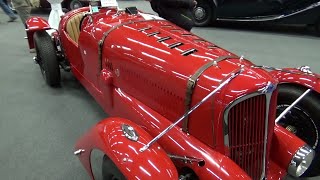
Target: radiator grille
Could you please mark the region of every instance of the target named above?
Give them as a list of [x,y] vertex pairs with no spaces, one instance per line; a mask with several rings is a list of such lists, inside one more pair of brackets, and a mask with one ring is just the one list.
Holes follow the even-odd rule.
[[227,115],[229,142],[230,158],[238,164],[252,179],[257,180],[261,178],[264,168],[264,153],[266,117],[266,95],[264,94],[262,95],[254,96],[239,103],[232,107]]

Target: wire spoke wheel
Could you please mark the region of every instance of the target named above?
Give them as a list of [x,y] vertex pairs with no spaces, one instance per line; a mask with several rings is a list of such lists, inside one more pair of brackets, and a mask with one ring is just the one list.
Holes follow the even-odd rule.
[[69,5],[68,9],[71,10],[77,9],[83,7],[82,3],[78,0],[71,0],[69,4]]
[[[296,106],[295,106],[281,119],[279,123],[281,126],[286,128],[286,129],[294,134],[300,138],[304,141],[310,146],[314,149],[318,146],[319,142],[319,132],[316,125],[314,120],[302,109]],[[282,105],[278,105],[277,110],[277,115],[278,117],[281,113],[283,111],[288,107],[291,105],[284,104]]]
[[[316,176],[320,175],[320,168],[319,170],[320,162],[320,144],[319,140],[320,136],[320,95],[315,92],[311,92],[306,96],[299,102],[284,116],[279,120],[278,124],[285,128],[289,131],[294,134],[306,143],[315,150],[316,154],[314,159],[309,169],[305,172],[303,176],[307,177]],[[305,92],[306,88],[305,88],[290,84],[283,84],[279,86],[279,90],[277,106],[277,115],[279,115],[288,107],[299,97]]]
[[216,19],[214,17],[215,6],[212,2],[204,0],[198,0],[197,2],[197,6],[194,8],[192,13],[193,15],[194,20],[194,24],[197,26],[207,26]]

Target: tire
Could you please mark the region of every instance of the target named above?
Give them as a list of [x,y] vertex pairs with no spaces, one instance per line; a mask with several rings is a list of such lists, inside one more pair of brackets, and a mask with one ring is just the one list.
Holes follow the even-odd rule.
[[[292,132],[301,139],[305,141],[308,145],[314,149],[316,153],[315,157],[309,169],[305,172],[303,176],[306,177],[316,176],[320,175],[320,112],[320,95],[313,92],[311,92],[306,96],[284,116],[278,123],[285,128]],[[279,115],[284,109],[290,105],[300,96],[304,93],[306,89],[293,85],[285,84],[279,86],[279,90],[277,110],[277,115]]]
[[198,0],[197,3],[196,7],[193,9],[193,13],[192,13],[194,18],[194,22],[195,26],[201,26],[199,27],[206,26],[207,26],[216,19],[215,16],[215,5],[212,3],[205,0]]
[[52,87],[56,87],[56,86],[60,85],[60,79],[61,75],[60,74],[60,70],[58,60],[56,53],[56,49],[53,42],[51,38],[46,32],[47,31],[39,31],[34,33],[34,40],[36,51],[37,63],[39,64],[41,72],[44,77],[47,84]]
[[68,7],[68,8],[70,11],[76,9],[83,7],[82,3],[78,0],[71,0],[67,7]]
[[102,165],[102,174],[103,180],[126,180],[126,178],[124,176],[116,166],[113,162],[108,156],[104,155]]

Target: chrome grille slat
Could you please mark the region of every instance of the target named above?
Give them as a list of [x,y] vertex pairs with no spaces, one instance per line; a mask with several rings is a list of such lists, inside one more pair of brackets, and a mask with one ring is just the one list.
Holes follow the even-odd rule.
[[266,133],[267,119],[268,99],[265,94],[257,94],[250,96],[246,97],[237,101],[229,107],[226,111],[225,117],[225,121],[227,125],[228,131],[228,144],[230,151],[230,158],[244,170],[252,179],[257,180],[264,176],[265,170],[265,145],[266,141],[265,137]]

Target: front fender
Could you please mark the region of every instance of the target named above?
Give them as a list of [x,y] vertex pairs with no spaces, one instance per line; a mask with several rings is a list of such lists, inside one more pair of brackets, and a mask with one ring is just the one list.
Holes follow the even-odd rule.
[[40,17],[30,17],[26,22],[26,31],[28,40],[29,48],[32,49],[34,48],[33,36],[34,32],[39,31],[51,29],[51,28],[47,21],[44,19]]
[[[286,68],[285,71],[271,71],[270,73],[279,80],[279,83],[289,83],[296,84],[310,88],[315,91],[319,93],[320,93],[320,77],[318,74],[314,73],[310,74],[304,73],[299,70],[295,68]],[[288,73],[291,72],[293,73]]]
[[[107,118],[96,125],[83,136],[79,140],[76,144],[75,149],[82,153],[79,154],[79,158],[82,163],[93,180],[94,178],[91,167],[90,159],[91,151],[94,149],[98,149],[105,153],[115,164],[127,179],[135,179],[137,176],[141,179],[178,179],[178,174],[174,165],[164,150],[156,143],[144,152],[140,152],[139,149],[149,142],[152,138],[146,131],[134,123],[128,120],[120,118]],[[122,127],[123,124],[133,127],[137,133],[139,137],[137,141],[129,140],[124,134]]]
[[294,154],[298,151],[298,149],[305,145],[306,145],[306,143],[296,136],[284,128],[276,124],[275,126],[274,133],[272,140],[271,152],[271,159],[275,162],[282,168],[287,170],[292,159]]

